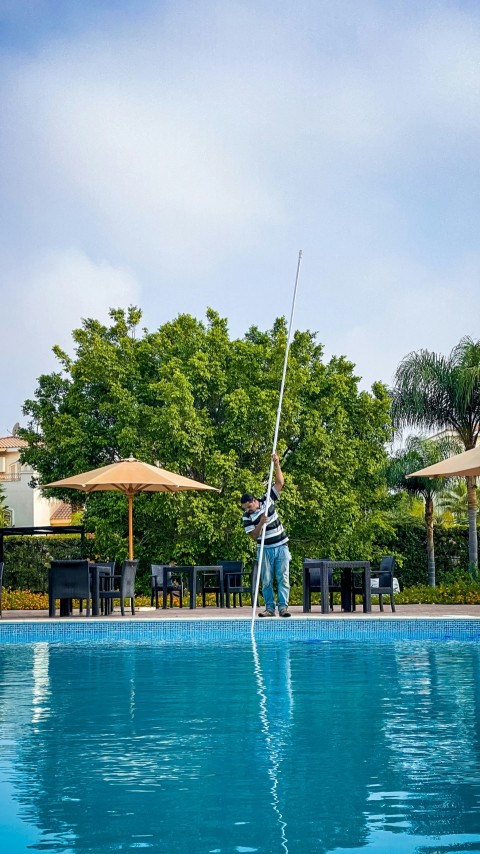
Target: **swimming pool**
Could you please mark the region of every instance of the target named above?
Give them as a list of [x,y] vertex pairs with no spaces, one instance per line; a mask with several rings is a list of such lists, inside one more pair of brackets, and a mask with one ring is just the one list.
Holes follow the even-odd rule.
[[99,642],[3,644],[0,648],[0,830],[3,850],[11,854],[34,850],[46,852],[116,852],[142,848],[155,852],[225,854],[229,852],[379,852],[480,853],[480,645],[467,641],[398,640],[379,643],[309,638],[290,640],[287,633],[271,642],[266,635],[253,645],[247,640]]

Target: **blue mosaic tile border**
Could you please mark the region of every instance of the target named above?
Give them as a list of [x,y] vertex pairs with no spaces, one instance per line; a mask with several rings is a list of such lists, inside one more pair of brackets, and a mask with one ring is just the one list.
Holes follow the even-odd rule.
[[[203,642],[246,640],[250,637],[251,621],[246,619],[230,620],[169,619],[133,620],[127,618],[118,621],[100,620],[45,620],[0,622],[0,644],[47,642],[51,643],[100,642],[176,642],[180,641]],[[312,617],[307,619],[291,619],[287,621],[258,621],[255,627],[255,638],[260,641],[290,640],[297,641],[368,641],[377,643],[410,640],[467,641],[480,642],[480,618],[377,618],[366,619],[340,618],[318,619]]]

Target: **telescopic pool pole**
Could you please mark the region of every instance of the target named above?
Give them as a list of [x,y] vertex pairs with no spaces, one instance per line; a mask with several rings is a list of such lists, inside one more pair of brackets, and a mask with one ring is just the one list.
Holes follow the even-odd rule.
[[[295,281],[286,347],[282,377],[276,419],[273,443],[272,456],[266,493],[266,506],[264,512],[268,511],[274,468],[273,455],[276,451],[283,397],[292,329],[301,260],[302,256],[302,250],[299,250]],[[256,614],[256,605],[258,597],[262,563],[264,550],[266,524],[264,524],[262,530],[259,556],[258,559],[258,568],[253,603],[251,626],[251,633],[253,637]]]

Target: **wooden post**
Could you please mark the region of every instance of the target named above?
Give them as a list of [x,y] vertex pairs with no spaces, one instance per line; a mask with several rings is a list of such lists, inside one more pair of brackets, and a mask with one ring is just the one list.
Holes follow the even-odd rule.
[[129,559],[133,561],[133,493],[129,492],[128,495],[128,517],[129,539]]

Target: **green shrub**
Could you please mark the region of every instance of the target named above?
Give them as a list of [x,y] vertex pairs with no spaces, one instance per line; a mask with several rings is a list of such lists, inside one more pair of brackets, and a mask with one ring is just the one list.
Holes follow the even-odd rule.
[[[89,556],[82,553],[81,537],[75,534],[63,535],[8,536],[4,538],[4,586],[14,590],[24,590],[36,593],[45,593],[48,589],[48,568],[52,559],[75,559]],[[85,549],[93,548],[92,541],[85,540]]]
[[[394,524],[394,534],[389,538],[385,538],[378,548],[381,554],[395,554],[397,558],[396,576],[402,589],[414,586],[427,586],[428,579],[427,570],[426,531],[423,522],[412,519],[411,521]],[[436,576],[437,585],[447,584],[460,572],[468,569],[468,526],[455,526],[448,528],[437,526],[434,533]]]
[[[474,580],[465,572],[458,572],[456,579],[452,576],[449,583],[440,584],[436,588],[432,588],[427,585],[416,585],[404,589],[399,593],[395,595],[395,604],[459,604],[480,605],[480,583]],[[302,588],[296,585],[291,588],[290,601],[291,605],[303,605]],[[320,603],[320,594],[312,594],[312,602],[316,605]],[[340,594],[334,593],[334,604],[340,605]],[[372,601],[375,605],[378,601],[378,596],[372,596]],[[384,602],[388,601],[384,596]]]
[[480,583],[471,579],[460,578],[456,581],[449,584],[440,584],[436,588],[432,588],[426,585],[419,585],[408,588],[396,595],[395,599],[396,603],[403,604],[471,604],[476,605],[480,604]]

